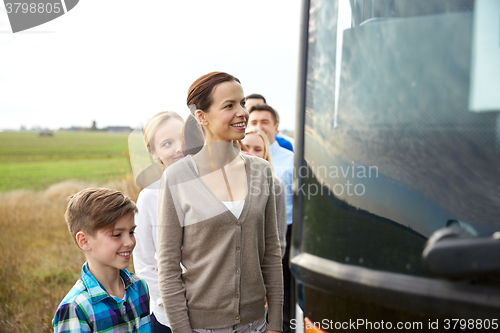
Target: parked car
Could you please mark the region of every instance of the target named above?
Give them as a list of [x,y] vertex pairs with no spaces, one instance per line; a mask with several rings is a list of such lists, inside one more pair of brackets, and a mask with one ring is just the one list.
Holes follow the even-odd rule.
[[500,59],[499,30],[500,0],[304,0],[303,9],[295,156],[294,215],[290,264],[295,280],[292,328],[299,332],[310,330],[330,332],[339,329],[403,329],[421,331],[494,330],[500,326],[500,233],[500,190]]

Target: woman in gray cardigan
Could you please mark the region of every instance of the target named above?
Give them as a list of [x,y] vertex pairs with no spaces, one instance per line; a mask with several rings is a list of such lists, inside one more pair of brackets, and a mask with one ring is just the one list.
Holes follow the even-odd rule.
[[[245,155],[240,152],[240,142],[244,137],[248,118],[243,91],[239,80],[226,73],[214,72],[202,76],[191,85],[187,99],[191,114],[185,123],[183,148],[186,158],[168,167],[162,178],[159,202],[157,242],[160,292],[173,333],[189,333],[207,330],[277,332],[282,331],[282,313],[283,289],[280,245],[278,239],[273,175],[269,163],[257,157]],[[268,324],[265,318],[265,296],[268,301]],[[180,264],[186,269],[183,274]]]

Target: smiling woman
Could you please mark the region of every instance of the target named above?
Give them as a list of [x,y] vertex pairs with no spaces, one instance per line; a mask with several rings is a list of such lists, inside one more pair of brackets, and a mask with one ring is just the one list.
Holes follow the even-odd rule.
[[[184,127],[184,153],[195,153],[168,167],[161,183],[158,212],[158,232],[157,243],[160,292],[172,330],[177,333],[190,333],[194,330],[204,332],[211,330],[220,331],[253,329],[262,332],[281,331],[283,287],[282,282],[281,253],[278,238],[273,178],[269,163],[260,158],[240,153],[240,142],[244,137],[248,114],[240,81],[227,73],[215,72],[202,76],[191,85],[187,100],[191,113]],[[265,315],[265,297],[268,301],[269,327]],[[187,270],[181,271],[181,264]]]
[[[191,114],[186,121],[183,132],[183,150],[184,154],[197,154],[202,148],[206,139],[211,142],[226,142],[234,140],[239,142],[244,136],[244,132],[245,126],[248,120],[248,114],[246,108],[244,108],[245,100],[240,82],[238,79],[226,73],[220,73],[214,72],[202,76],[191,85],[187,100],[187,104],[191,112]],[[239,114],[234,114],[234,110],[238,110]]]

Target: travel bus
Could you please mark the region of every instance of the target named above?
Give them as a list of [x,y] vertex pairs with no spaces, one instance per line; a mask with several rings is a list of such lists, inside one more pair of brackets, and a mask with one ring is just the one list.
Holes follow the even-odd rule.
[[500,199],[500,0],[304,0],[302,16],[295,157],[294,212],[290,265],[294,279],[291,328],[298,332],[329,332],[338,330],[483,331],[500,329]]

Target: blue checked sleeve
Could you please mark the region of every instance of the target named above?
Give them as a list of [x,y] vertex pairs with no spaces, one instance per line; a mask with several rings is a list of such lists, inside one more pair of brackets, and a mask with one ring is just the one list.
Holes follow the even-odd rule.
[[91,332],[91,328],[89,326],[87,322],[87,317],[83,310],[75,303],[67,303],[61,305],[57,310],[53,320],[54,333],[70,333]]

